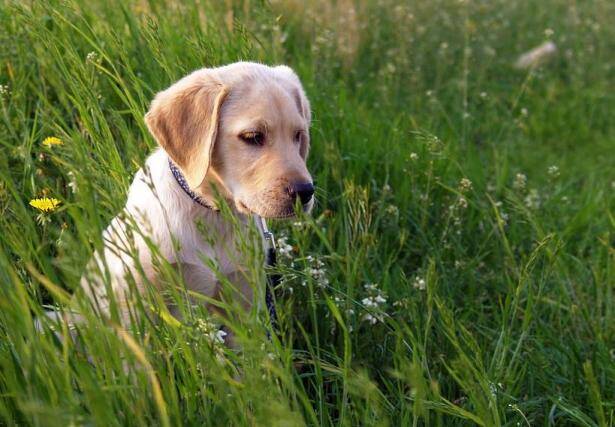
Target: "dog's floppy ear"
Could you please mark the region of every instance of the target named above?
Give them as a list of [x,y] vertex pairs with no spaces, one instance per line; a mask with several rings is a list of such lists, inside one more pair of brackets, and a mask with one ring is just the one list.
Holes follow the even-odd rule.
[[228,92],[226,87],[211,77],[207,70],[199,70],[177,82],[169,88],[157,94],[151,105],[149,112],[145,116],[145,121],[151,133],[160,145],[167,153],[171,159],[182,171],[190,188],[197,188],[204,179],[210,164],[211,157],[217,134],[220,108]]

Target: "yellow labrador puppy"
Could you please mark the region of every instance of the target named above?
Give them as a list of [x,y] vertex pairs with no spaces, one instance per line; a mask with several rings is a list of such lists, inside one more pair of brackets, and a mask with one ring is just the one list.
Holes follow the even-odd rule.
[[[242,256],[233,245],[235,229],[217,210],[215,193],[226,199],[244,225],[253,214],[266,218],[283,218],[293,216],[295,204],[300,203],[306,212],[312,208],[314,188],[306,164],[309,144],[310,106],[297,75],[287,66],[271,67],[256,63],[241,62],[221,67],[195,71],[156,95],[145,118],[148,128],[160,146],[147,160],[144,168],[138,171],[130,188],[124,212],[114,219],[104,234],[105,248],[95,255],[82,279],[82,287],[104,313],[109,311],[109,292],[113,292],[123,320],[128,320],[132,295],[129,279],[142,292],[148,280],[164,292],[163,284],[157,282],[157,274],[149,244],[153,243],[164,258],[181,272],[189,290],[215,298],[220,289],[214,273],[202,259],[214,259],[222,273],[238,286],[245,301],[252,301],[251,287],[242,280]],[[211,233],[215,240],[205,239],[200,224]],[[106,286],[100,278],[101,272],[109,278],[110,286]]]

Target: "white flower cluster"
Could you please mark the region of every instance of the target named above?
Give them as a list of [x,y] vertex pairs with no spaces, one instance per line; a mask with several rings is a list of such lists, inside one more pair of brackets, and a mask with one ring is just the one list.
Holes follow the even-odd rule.
[[559,173],[559,168],[555,165],[553,165],[548,167],[548,174],[549,174],[551,178],[555,179],[559,177],[560,171]]
[[[449,206],[450,217],[453,225],[455,229],[455,233],[459,235],[461,234],[461,229],[463,217],[463,212],[468,208],[469,204],[467,199],[463,196],[458,196],[454,203]],[[471,182],[469,185],[471,186]]]
[[4,98],[6,96],[10,93],[9,86],[7,85],[0,85],[0,98]]
[[426,280],[417,275],[414,279],[412,283],[412,286],[417,289],[420,290],[425,290],[426,288]]
[[540,208],[541,204],[541,199],[540,194],[539,194],[537,189],[530,189],[527,195],[524,200],[524,202],[527,208],[535,210],[536,209]]
[[86,56],[86,62],[92,64],[96,64],[100,62],[100,58],[96,52],[94,51],[90,51]]
[[293,246],[288,243],[288,238],[287,236],[283,234],[277,239],[276,240],[277,252],[283,257],[288,259],[292,259]]
[[458,202],[457,200],[457,204],[461,209],[465,209],[468,207],[468,203],[466,198],[464,197],[459,197]]
[[295,221],[292,223],[293,227],[300,229],[304,229],[307,228],[308,224],[306,222],[300,221]]
[[391,217],[395,218],[399,216],[399,208],[396,206],[392,204],[389,204],[385,209],[385,213],[390,217]]
[[527,182],[527,177],[525,174],[521,173],[517,173],[514,180],[512,185],[515,190],[524,190],[526,186]]
[[369,283],[363,286],[368,294],[369,295],[361,300],[361,304],[369,311],[363,315],[362,320],[363,320],[373,325],[384,320],[384,308],[387,302],[386,295],[379,289],[377,284],[373,283]]
[[472,188],[472,181],[465,177],[461,179],[459,185],[459,191],[463,193],[470,191]]
[[[309,265],[306,269],[306,271],[308,274],[314,281],[318,287],[325,288],[329,285],[329,281],[326,275],[327,272],[325,268],[324,263],[320,260],[310,255],[305,258]],[[304,280],[302,283],[303,286],[307,286],[307,281]]]

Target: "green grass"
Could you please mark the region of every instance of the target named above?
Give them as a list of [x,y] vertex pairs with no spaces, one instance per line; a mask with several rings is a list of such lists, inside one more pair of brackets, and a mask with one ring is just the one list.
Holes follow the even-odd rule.
[[[0,2],[0,82],[3,86],[0,119],[0,423],[26,425],[572,425],[615,425],[615,267],[614,258],[615,124],[615,3],[608,1],[413,1],[402,7],[392,1],[296,1],[176,2],[172,1],[100,1]],[[311,101],[314,119],[309,165],[318,185],[318,203],[311,218],[272,225],[293,247],[292,257],[283,259],[284,284],[277,292],[282,334],[268,342],[262,314],[232,316],[243,348],[239,353],[213,344],[204,330],[205,311],[186,306],[182,323],[147,316],[130,335],[90,313],[79,328],[80,344],[36,332],[32,321],[51,305],[65,306],[93,250],[101,245],[101,231],[123,206],[131,179],[155,144],[142,120],[153,94],[194,69],[243,59],[288,64],[298,71]],[[522,72],[511,67],[518,55],[550,38],[558,45],[558,55],[542,67]],[[62,200],[59,210],[40,216],[28,203],[43,194]],[[181,280],[164,264],[161,270],[181,301]],[[65,145],[46,148],[41,142],[50,135],[61,138]],[[319,260],[328,283],[309,271]],[[263,285],[262,271],[254,267],[254,282]],[[157,303],[151,294],[136,309]],[[376,294],[387,300],[368,308]]]

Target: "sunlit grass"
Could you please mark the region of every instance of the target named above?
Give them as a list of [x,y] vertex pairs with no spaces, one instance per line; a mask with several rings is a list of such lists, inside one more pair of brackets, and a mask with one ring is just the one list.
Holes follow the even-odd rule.
[[[0,420],[8,425],[301,425],[611,425],[615,423],[615,314],[613,263],[615,59],[615,5],[608,1],[474,2],[315,1],[151,2],[17,2],[0,5]],[[314,117],[309,165],[318,186],[314,215],[271,225],[277,233],[283,283],[277,291],[279,335],[268,341],[264,312],[243,313],[232,299],[214,303],[234,313],[227,320],[211,315],[183,290],[181,276],[162,259],[156,265],[182,320],[171,317],[155,291],[133,301],[140,320],[129,334],[115,320],[96,317],[76,290],[88,259],[102,244],[101,232],[124,205],[131,179],[155,145],[142,120],[153,94],[193,69],[245,59],[289,64],[299,73],[310,99]],[[540,65],[522,71],[513,67],[520,55],[550,40],[558,50]],[[256,236],[251,234],[242,244],[252,266],[248,273],[255,286],[264,286]],[[50,307],[67,316],[78,307],[85,321],[73,332],[57,319],[40,317]],[[236,330],[241,352],[222,346],[216,330],[222,322]]]

